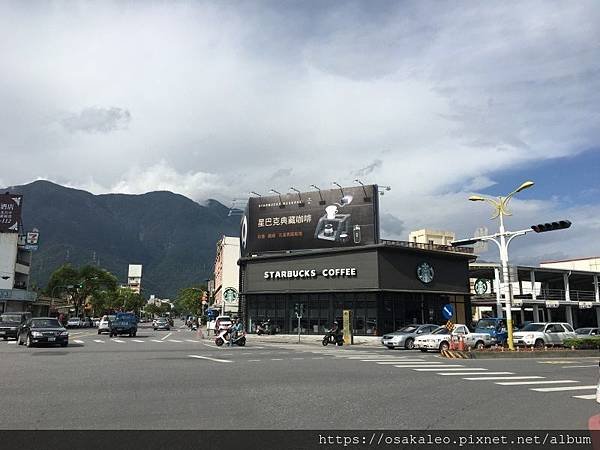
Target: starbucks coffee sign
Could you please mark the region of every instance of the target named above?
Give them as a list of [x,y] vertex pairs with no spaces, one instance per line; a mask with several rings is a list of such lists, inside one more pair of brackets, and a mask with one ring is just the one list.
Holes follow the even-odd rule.
[[227,288],[223,291],[223,297],[225,302],[232,303],[237,301],[238,299],[238,293],[236,289],[231,287]]
[[265,280],[300,279],[315,279],[320,277],[333,279],[334,278],[357,278],[357,269],[354,267],[345,267],[343,268],[328,268],[320,270],[315,269],[287,270],[265,271],[263,275]]

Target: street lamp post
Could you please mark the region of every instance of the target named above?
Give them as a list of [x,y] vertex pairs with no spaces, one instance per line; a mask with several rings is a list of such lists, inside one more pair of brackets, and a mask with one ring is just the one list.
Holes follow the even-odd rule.
[[[508,254],[508,247],[513,238],[523,235],[532,230],[530,229],[511,232],[505,230],[503,217],[513,215],[508,209],[508,204],[511,198],[516,194],[534,185],[534,181],[526,181],[515,190],[505,197],[499,197],[495,199],[479,196],[473,196],[469,197],[469,201],[483,201],[491,204],[494,208],[495,212],[491,219],[499,218],[499,233],[492,235],[461,241],[455,241],[451,245],[465,245],[470,243],[474,243],[480,240],[493,242],[499,247],[502,271],[502,283],[504,286],[505,294],[506,316],[508,336],[508,345],[510,350],[514,350],[512,320],[512,310],[511,308],[513,299],[512,286],[509,277]],[[502,318],[502,311],[500,306],[498,309],[498,317]]]

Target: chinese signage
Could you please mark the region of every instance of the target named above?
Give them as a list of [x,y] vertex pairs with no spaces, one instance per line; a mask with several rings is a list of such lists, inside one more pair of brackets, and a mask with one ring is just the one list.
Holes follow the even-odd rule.
[[371,185],[301,193],[286,194],[264,197],[254,197],[249,199],[248,206],[242,220],[240,236],[242,257],[254,253],[277,251],[360,246],[377,243],[379,238],[378,215],[378,192],[376,186]]
[[10,194],[0,194],[0,233],[18,233],[21,219],[22,203],[22,195]]

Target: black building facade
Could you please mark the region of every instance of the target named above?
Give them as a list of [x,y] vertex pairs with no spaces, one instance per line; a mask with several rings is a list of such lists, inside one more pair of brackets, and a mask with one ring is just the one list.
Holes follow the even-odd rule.
[[294,304],[304,304],[304,314],[300,322],[301,334],[323,334],[336,319],[341,326],[343,310],[352,310],[354,335],[380,335],[411,323],[445,323],[441,308],[446,304],[453,304],[455,312],[454,321],[458,323],[470,322],[471,314],[469,287],[469,261],[474,259],[473,255],[450,247],[422,245],[404,242],[389,241],[385,243],[345,249],[330,249],[271,254],[240,258],[241,314],[248,330],[253,330],[257,323],[268,318],[275,324],[281,333],[298,333],[298,323],[294,310]]

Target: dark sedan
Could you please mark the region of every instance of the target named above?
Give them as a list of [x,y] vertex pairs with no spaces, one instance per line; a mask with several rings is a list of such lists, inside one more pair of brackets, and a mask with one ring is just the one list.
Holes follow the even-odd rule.
[[65,348],[68,344],[68,339],[69,335],[67,330],[62,326],[56,318],[32,318],[21,327],[17,339],[17,344],[21,345],[25,344],[28,348],[38,344],[46,344],[51,345],[58,344]]

